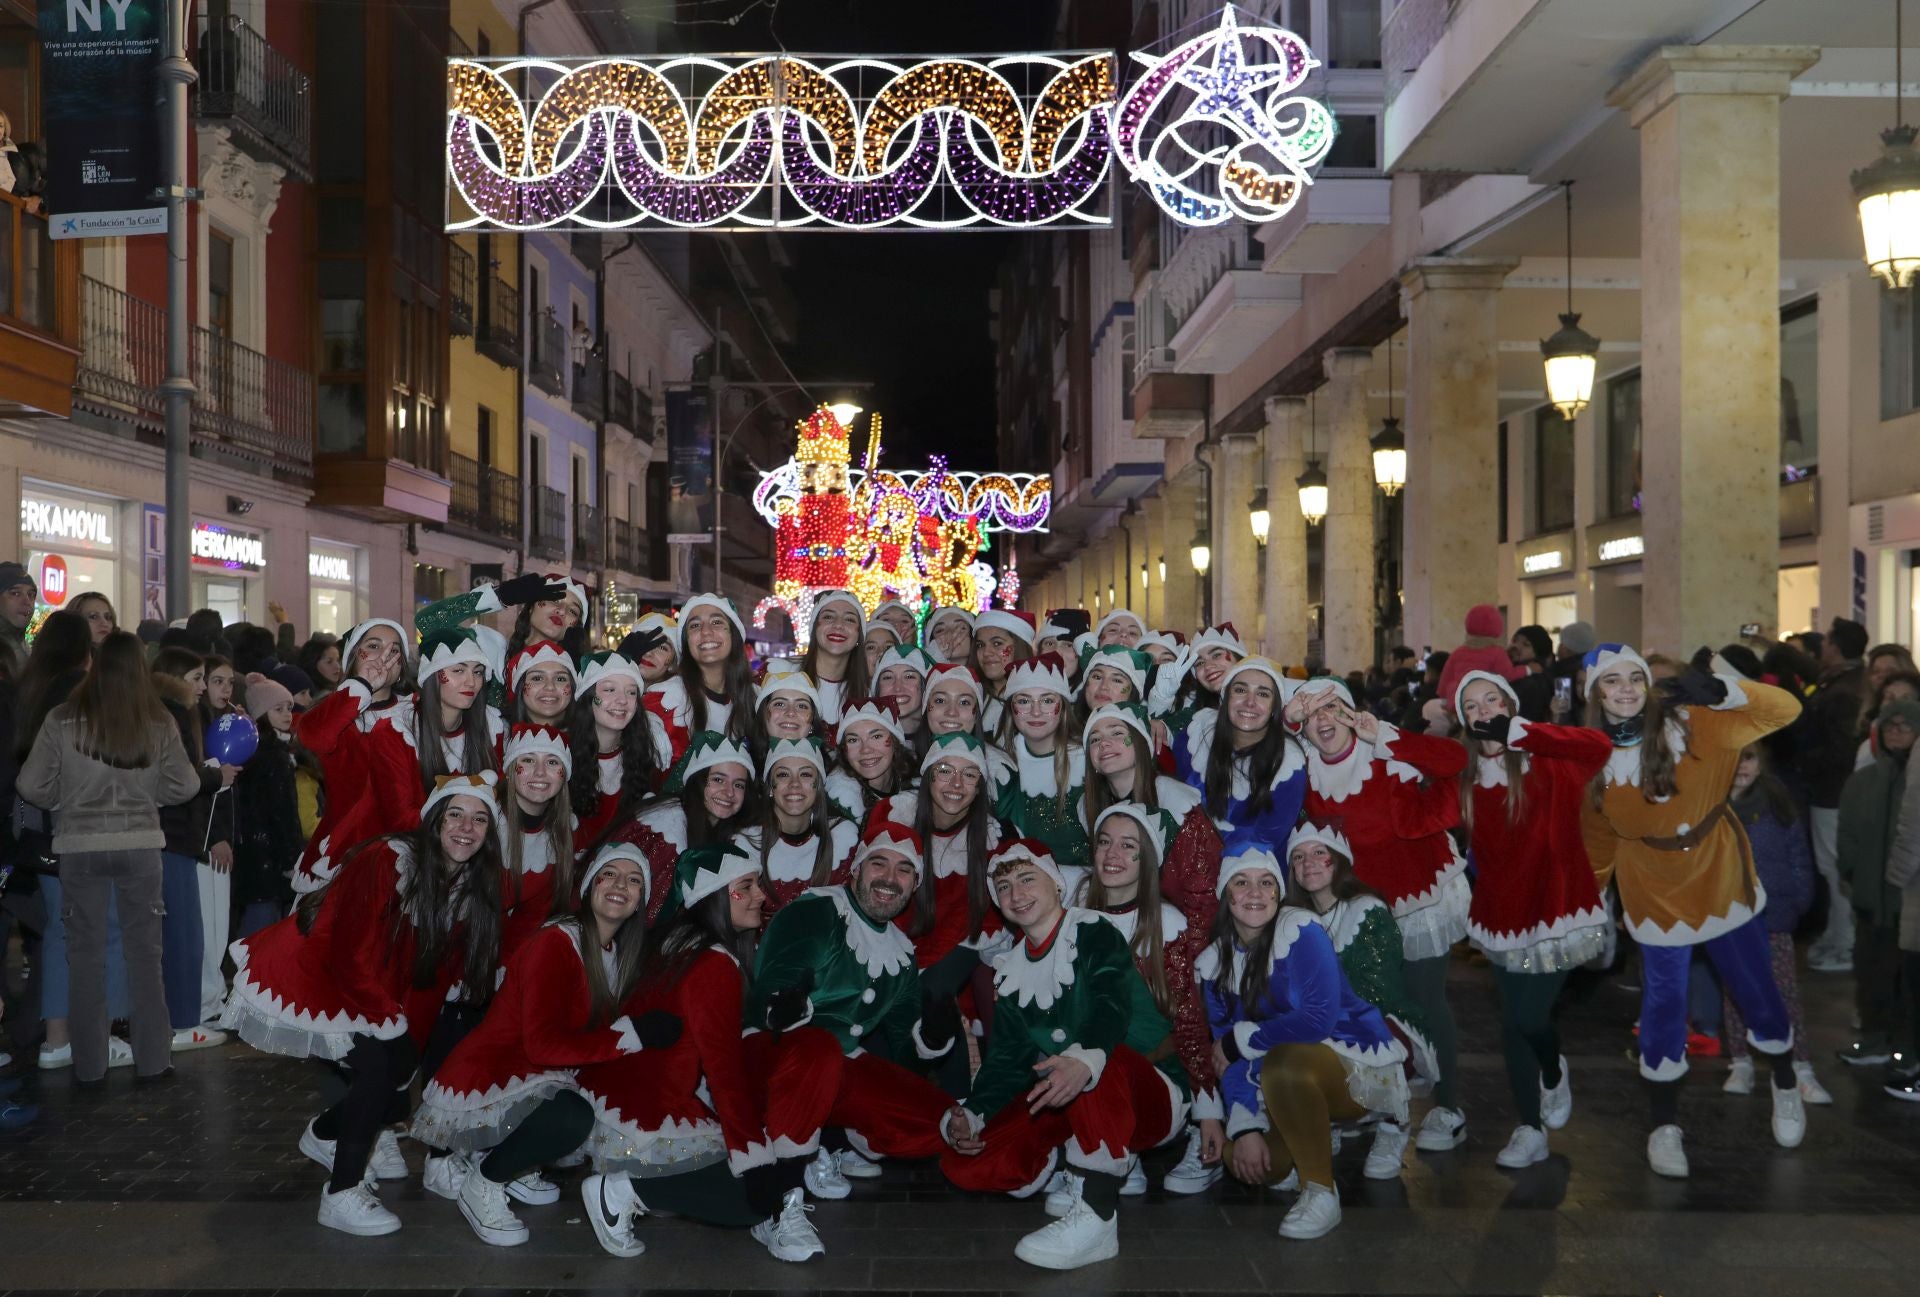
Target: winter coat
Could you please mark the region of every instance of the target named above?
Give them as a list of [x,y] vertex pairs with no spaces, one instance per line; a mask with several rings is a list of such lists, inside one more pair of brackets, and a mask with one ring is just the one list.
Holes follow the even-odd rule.
[[1809,790],[1811,804],[1819,809],[1839,806],[1841,793],[1853,768],[1854,753],[1866,704],[1866,684],[1863,664],[1852,662],[1826,672],[1805,707],[1804,715],[1794,730],[1796,764]]
[[232,887],[235,904],[262,902],[291,904],[294,894],[289,877],[299,858],[306,839],[301,824],[295,762],[285,743],[265,744],[243,768],[229,795],[243,811],[237,818],[233,847]]
[[[228,840],[231,812],[227,806],[219,807],[220,832],[214,832],[216,796],[222,786],[218,766],[206,766],[199,708],[193,704],[190,686],[178,678],[156,672],[151,679],[180,735],[182,748],[195,766],[200,786],[194,798],[180,805],[162,807],[159,820],[166,839],[164,851],[198,861],[206,858],[208,848],[214,840]],[[220,796],[218,802],[230,802],[231,793]]]
[[159,755],[145,766],[121,768],[86,753],[82,748],[79,722],[70,704],[63,704],[50,712],[17,779],[18,795],[57,814],[53,848],[60,853],[161,849],[166,841],[159,820],[159,807],[187,802],[199,792],[200,780],[170,720],[156,718],[149,726],[148,749]]
[[1903,904],[1900,917],[1899,946],[1905,952],[1920,953],[1920,779],[1908,779],[1899,806],[1897,823],[1886,858],[1885,879],[1891,886],[1903,888]]
[[1893,925],[1901,909],[1901,890],[1886,880],[1886,867],[1908,778],[1906,759],[1882,754],[1871,766],[1853,773],[1842,791],[1839,811],[1837,863],[1840,878],[1848,888],[1854,910],[1875,926]]
[[1737,797],[1734,806],[1752,848],[1757,875],[1767,897],[1762,916],[1769,933],[1793,933],[1813,902],[1815,874],[1807,823],[1801,816],[1784,822],[1762,796],[1743,806]]

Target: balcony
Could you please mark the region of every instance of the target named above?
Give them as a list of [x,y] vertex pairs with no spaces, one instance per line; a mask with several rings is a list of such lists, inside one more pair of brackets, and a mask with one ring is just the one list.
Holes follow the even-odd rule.
[[444,428],[436,416],[429,425],[417,420],[395,428],[392,438],[393,457],[442,478],[448,477],[450,452]]
[[496,276],[491,276],[487,282],[479,304],[481,308],[477,337],[477,348],[483,356],[506,368],[517,370],[520,364],[521,340],[520,295],[518,289]]
[[469,337],[474,335],[476,320],[477,265],[473,255],[456,244],[450,244],[448,272],[450,313],[450,331],[454,336]]
[[638,576],[647,574],[647,570],[642,565],[642,534],[633,522],[623,519],[616,519],[613,523],[613,549],[610,565],[620,571]]
[[1184,373],[1228,373],[1238,367],[1301,306],[1301,286],[1297,276],[1265,273],[1261,268],[1264,252],[1251,226],[1230,225],[1186,232],[1157,280],[1177,330],[1168,341],[1177,370]]
[[480,539],[499,541],[517,547],[521,531],[521,507],[520,484],[514,476],[470,457],[455,453],[449,456],[451,495],[448,511],[448,528]]
[[640,431],[633,422],[635,389],[630,379],[625,375],[616,372],[611,375],[609,402],[606,417],[607,421],[620,426],[637,435]]
[[599,422],[607,416],[605,347],[601,345],[588,350],[581,361],[572,366],[572,402],[576,415],[589,422]]
[[[199,455],[236,461],[284,477],[306,482],[313,477],[314,395],[312,376],[203,328],[195,328],[191,343],[191,375],[196,388],[190,411],[191,442]],[[75,383],[77,405],[131,426],[141,439],[158,442],[163,435],[164,405],[161,386],[166,374],[165,309],[86,276],[80,298],[80,358]]]
[[597,507],[582,503],[574,507],[573,560],[576,566],[598,569],[605,561],[605,540],[602,511]]
[[562,491],[542,485],[530,487],[531,516],[530,521],[529,550],[535,555],[554,560],[564,559],[566,552],[566,526],[567,518],[566,497]]
[[309,78],[260,34],[234,16],[209,13],[206,0],[201,0],[195,20],[197,81],[194,88],[194,114],[199,120],[230,126],[235,144],[259,159],[282,166],[297,179],[311,182],[311,88]]
[[550,308],[538,313],[531,330],[531,349],[528,360],[528,378],[533,385],[553,396],[564,399],[566,394],[564,366],[568,364],[568,349],[565,331]]
[[49,238],[47,218],[28,211],[22,199],[0,192],[0,412],[15,406],[65,417],[71,412],[78,357],[78,320],[79,240],[55,242]]

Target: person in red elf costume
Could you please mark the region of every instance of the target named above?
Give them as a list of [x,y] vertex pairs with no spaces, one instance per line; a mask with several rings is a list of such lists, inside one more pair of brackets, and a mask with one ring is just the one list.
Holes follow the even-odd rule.
[[528,1229],[513,1213],[508,1199],[542,1206],[559,1201],[560,1189],[539,1173],[539,1168],[578,1150],[593,1130],[593,1110],[575,1089],[576,1068],[649,1051],[652,1058],[680,1038],[681,1024],[677,1015],[658,1010],[628,1016],[619,1009],[638,976],[645,945],[646,861],[632,844],[613,844],[597,854],[582,878],[583,913],[547,922],[514,956],[484,1018],[454,1048],[426,1086],[412,1125],[413,1136],[425,1144],[485,1155],[463,1167],[456,1204],[479,1238],[498,1247],[526,1243]]
[[582,1204],[603,1248],[615,1256],[638,1256],[645,1248],[634,1227],[651,1208],[722,1227],[745,1228],[778,1260],[803,1261],[825,1250],[807,1217],[803,1177],[812,1154],[769,1137],[762,1118],[763,1082],[749,1070],[740,1030],[745,981],[742,963],[759,931],[765,894],[757,862],[732,845],[712,844],[682,854],[667,918],[654,934],[625,1008],[637,1018],[663,1013],[683,1022],[685,1031],[671,1048],[582,1067],[577,1083],[594,1116],[590,1146],[598,1172],[581,1183]]
[[768,894],[768,919],[809,888],[842,881],[859,839],[858,825],[835,814],[827,796],[825,763],[819,741],[780,739],[771,745],[761,766],[765,798],[759,821],[736,834],[732,842],[761,862]]
[[505,913],[501,942],[502,960],[510,960],[552,915],[572,911],[576,843],[573,816],[565,791],[572,764],[564,733],[546,725],[514,724],[503,747],[501,796],[504,873],[500,887]]
[[643,705],[660,719],[669,747],[659,755],[662,767],[679,762],[695,735],[709,730],[748,746],[755,737],[752,670],[746,647],[744,622],[729,598],[708,593],[691,596],[682,607],[675,629],[675,647],[680,659],[674,673],[647,689]]
[[[657,791],[666,776],[655,755],[667,746],[661,722],[641,705],[647,683],[638,664],[619,652],[590,654],[583,664],[579,679],[580,705],[575,706],[569,737],[570,751],[595,754],[594,761],[578,761],[569,781],[569,798],[577,823],[577,836],[582,843],[599,843],[620,823],[628,822]],[[629,636],[646,644],[666,642],[659,631]]]
[[307,894],[295,914],[230,947],[238,972],[221,1024],[260,1050],[339,1064],[349,1080],[346,1097],[307,1125],[298,1147],[331,1173],[318,1208],[321,1225],[365,1237],[395,1232],[401,1224],[371,1190],[372,1179],[403,1179],[409,1173],[390,1125],[406,1115],[409,1081],[417,1071],[429,1077],[483,1008],[494,990],[501,922],[495,774],[447,776],[425,800],[419,830],[373,841],[346,853],[331,884]]
[[1612,924],[1589,862],[1581,827],[1587,790],[1612,753],[1607,736],[1598,730],[1528,722],[1520,717],[1520,700],[1506,677],[1472,670],[1461,677],[1452,699],[1468,761],[1460,779],[1461,808],[1478,874],[1468,919],[1468,937],[1491,961],[1502,1001],[1502,1033],[1509,1083],[1522,1121],[1496,1160],[1502,1167],[1521,1168],[1546,1160],[1549,1154],[1547,1130],[1564,1127],[1573,1109],[1570,1081],[1551,1012],[1570,971],[1603,952]]
[[1306,740],[1308,787],[1302,808],[1308,821],[1338,827],[1351,845],[1353,872],[1389,905],[1402,935],[1405,982],[1424,1015],[1440,1072],[1433,1089],[1434,1103],[1415,1138],[1416,1147],[1429,1152],[1455,1149],[1466,1139],[1466,1122],[1457,1104],[1457,1033],[1445,992],[1449,950],[1465,933],[1471,894],[1463,859],[1448,832],[1460,820],[1461,804],[1457,780],[1468,759],[1458,742],[1404,732],[1356,707],[1343,681],[1316,678],[1302,683],[1285,706],[1285,723]]
[[757,820],[759,795],[752,759],[744,746],[711,731],[695,735],[680,765],[669,777],[665,794],[645,807],[632,822],[615,828],[616,836],[639,846],[647,856],[652,872],[648,922],[656,920],[673,895],[679,858],[690,848],[724,844]]
[[564,732],[569,728],[578,684],[578,667],[572,654],[561,643],[542,641],[523,648],[507,659],[505,669],[508,693],[507,719],[511,722],[552,726]]

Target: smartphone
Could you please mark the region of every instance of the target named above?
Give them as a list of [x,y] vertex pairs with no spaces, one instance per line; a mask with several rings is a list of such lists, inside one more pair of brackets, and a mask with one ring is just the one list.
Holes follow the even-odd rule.
[[1573,682],[1571,678],[1563,676],[1556,678],[1554,685],[1555,698],[1559,702],[1570,704],[1571,700]]

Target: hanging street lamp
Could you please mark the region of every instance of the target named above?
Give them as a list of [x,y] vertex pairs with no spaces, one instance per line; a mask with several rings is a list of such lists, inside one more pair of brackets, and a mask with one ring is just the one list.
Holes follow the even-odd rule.
[[1405,486],[1407,468],[1405,439],[1397,418],[1392,414],[1394,397],[1392,359],[1393,341],[1391,335],[1387,340],[1387,393],[1389,412],[1379,429],[1370,439],[1370,445],[1375,482],[1384,495],[1391,499]]
[[1204,529],[1197,530],[1190,544],[1190,557],[1193,569],[1198,575],[1205,576],[1210,568],[1212,555],[1209,539]]
[[1265,546],[1269,537],[1271,519],[1266,488],[1262,485],[1256,491],[1250,503],[1250,512],[1249,519],[1252,532],[1258,546]]
[[1600,341],[1579,327],[1580,315],[1572,310],[1572,180],[1563,182],[1566,218],[1566,275],[1567,311],[1559,316],[1562,328],[1541,343],[1549,402],[1567,419],[1571,420],[1590,403]]
[[1894,289],[1910,285],[1920,268],[1920,152],[1915,149],[1916,129],[1903,123],[1902,0],[1895,0],[1895,125],[1882,133],[1883,151],[1880,157],[1850,175],[1863,239],[1865,260],[1870,271]]

